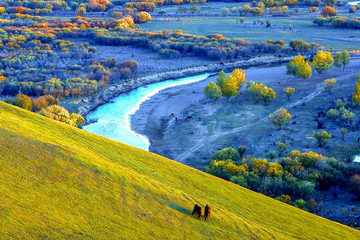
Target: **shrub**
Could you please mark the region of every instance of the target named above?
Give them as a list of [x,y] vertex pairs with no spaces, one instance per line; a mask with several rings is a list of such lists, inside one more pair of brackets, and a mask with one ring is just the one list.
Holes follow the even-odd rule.
[[177,58],[181,56],[181,53],[179,51],[171,49],[165,48],[166,49],[162,49],[159,51],[159,55],[164,58],[172,59]]
[[30,97],[26,95],[19,93],[21,94],[16,95],[14,102],[15,105],[17,106],[31,111],[32,109],[32,102]]

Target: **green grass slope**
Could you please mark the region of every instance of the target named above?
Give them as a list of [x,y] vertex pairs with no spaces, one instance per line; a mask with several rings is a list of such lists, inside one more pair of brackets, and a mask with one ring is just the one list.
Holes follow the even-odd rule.
[[[360,232],[356,230],[311,214],[186,166],[157,155],[140,150],[43,117],[7,104],[0,102],[0,239],[7,239],[134,239],[317,239],[360,239]],[[195,203],[210,204],[213,209],[211,222],[197,220],[190,215],[190,211]]]

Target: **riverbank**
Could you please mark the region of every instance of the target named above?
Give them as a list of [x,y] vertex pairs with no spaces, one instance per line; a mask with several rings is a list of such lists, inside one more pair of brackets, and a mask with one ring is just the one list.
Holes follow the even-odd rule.
[[278,64],[288,62],[293,56],[284,57],[270,56],[263,56],[244,60],[240,60],[224,62],[217,62],[206,65],[202,65],[194,67],[186,68],[170,71],[147,75],[141,77],[128,79],[118,84],[110,85],[93,96],[81,98],[77,103],[76,102],[78,113],[85,117],[90,112],[102,105],[110,102],[114,98],[122,94],[143,86],[150,84],[167,80],[182,78],[206,73],[217,72],[221,70],[231,70],[235,68],[242,68],[270,64]]
[[[360,59],[353,59],[351,64],[344,72],[334,68],[324,74],[314,73],[313,77],[307,80],[300,80],[286,74],[286,66],[269,67],[252,67],[246,70],[246,76],[249,81],[259,81],[272,88],[277,92],[277,100],[265,107],[254,100],[244,88],[240,95],[231,98],[229,104],[224,97],[216,103],[204,97],[203,89],[210,81],[216,81],[216,76],[210,77],[203,81],[173,88],[162,91],[141,105],[139,110],[131,117],[131,125],[133,130],[147,136],[150,140],[150,151],[156,153],[197,168],[202,169],[213,152],[222,148],[230,146],[236,147],[241,144],[249,147],[249,153],[263,157],[270,151],[275,151],[274,141],[282,141],[290,137],[292,142],[296,143],[298,150],[308,151],[313,149],[324,154],[333,154],[337,157],[350,157],[357,148],[347,152],[346,156],[338,149],[344,142],[339,138],[333,138],[334,148],[332,153],[327,149],[314,147],[306,138],[312,135],[317,126],[314,117],[330,102],[342,97],[346,97],[352,93],[355,86],[354,77],[360,69]],[[282,107],[288,108],[294,116],[294,121],[290,128],[291,134],[289,134],[283,129],[279,135],[272,126],[265,122],[270,112]],[[323,80],[334,77],[338,81],[339,87],[333,95],[327,95],[323,88]],[[290,104],[281,90],[287,87],[294,87],[296,91]],[[332,132],[333,136],[340,136],[339,129],[334,124]],[[347,136],[349,140],[355,137],[356,132],[349,132]],[[178,118],[177,122],[172,115]],[[275,140],[274,134],[278,135]],[[186,121],[188,116],[192,117]]]

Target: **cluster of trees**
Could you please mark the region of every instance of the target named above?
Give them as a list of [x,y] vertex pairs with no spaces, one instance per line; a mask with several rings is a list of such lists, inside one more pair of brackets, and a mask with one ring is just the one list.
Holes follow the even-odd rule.
[[[300,47],[290,49],[284,46],[283,41],[269,41],[266,43],[252,43],[239,39],[230,40],[219,34],[210,35],[206,37],[187,34],[183,34],[180,30],[176,30],[171,34],[167,31],[160,33],[146,32],[131,30],[114,32],[114,31],[105,30],[103,31],[97,31],[94,36],[94,40],[99,43],[109,45],[126,45],[149,48],[157,52],[163,56],[169,56],[189,53],[201,57],[218,60],[235,59],[253,57],[262,54],[276,54],[278,53],[293,54],[293,51],[302,52],[312,52],[317,49],[318,49],[319,45],[313,44],[308,44],[303,41],[305,45],[309,45],[309,48],[304,48]],[[178,51],[177,52],[171,51],[169,49]]]
[[27,110],[36,112],[51,119],[65,123],[75,127],[79,127],[83,126],[84,122],[84,118],[79,115],[74,113],[70,114],[65,108],[59,105],[59,100],[50,95],[45,95],[33,100],[28,96],[24,94],[20,93],[13,99],[8,99],[7,102]]
[[[333,59],[331,52],[323,51],[319,51],[314,57],[312,63],[308,60],[305,61],[304,57],[300,54],[294,57],[287,65],[287,74],[292,75],[296,77],[306,79],[312,77],[312,66],[317,72],[322,73],[330,69],[334,65],[337,67],[342,67],[344,70],[346,65],[350,64],[350,57],[349,52],[345,50],[345,51],[336,54]],[[326,81],[325,86],[331,95],[331,90],[335,87],[335,83],[331,84],[332,81]]]
[[232,74],[226,77],[226,74],[223,70],[219,72],[217,79],[217,83],[212,82],[207,85],[204,90],[205,94],[207,97],[215,100],[219,99],[223,96],[228,98],[229,100],[231,96],[239,95],[239,90],[247,81],[245,77],[245,70],[240,69],[237,69],[233,70]]
[[259,82],[250,81],[248,84],[248,89],[250,94],[255,97],[256,100],[262,102],[265,106],[276,98],[276,94],[273,90],[273,89],[266,86],[263,83]]
[[351,18],[340,16],[342,17],[335,17],[327,18],[319,17],[315,19],[314,19],[313,23],[319,25],[317,26],[331,25],[335,27],[342,28],[353,28],[357,29],[360,28],[360,19],[358,18]]
[[[292,204],[306,210],[314,211],[317,204],[314,199],[316,191],[325,190],[336,187],[341,187],[346,188],[346,183],[350,181],[351,176],[346,175],[345,164],[340,162],[334,158],[329,158],[313,152],[308,152],[292,151],[284,156],[284,151],[285,153],[290,145],[279,141],[275,144],[278,154],[272,153],[271,155],[274,161],[270,162],[263,158],[256,158],[249,155],[245,155],[247,148],[241,145],[237,150],[231,147],[220,150],[213,155],[209,164],[206,170],[209,173],[250,189],[277,199],[284,202]],[[354,183],[357,179],[356,176],[352,176]],[[353,184],[358,186],[360,184]]]

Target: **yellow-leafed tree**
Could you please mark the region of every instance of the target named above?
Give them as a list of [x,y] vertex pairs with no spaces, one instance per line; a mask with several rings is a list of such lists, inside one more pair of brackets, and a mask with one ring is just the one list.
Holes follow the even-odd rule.
[[314,57],[312,65],[319,73],[321,73],[331,68],[334,61],[333,57],[331,56],[331,52],[325,51],[319,51],[315,57]]

